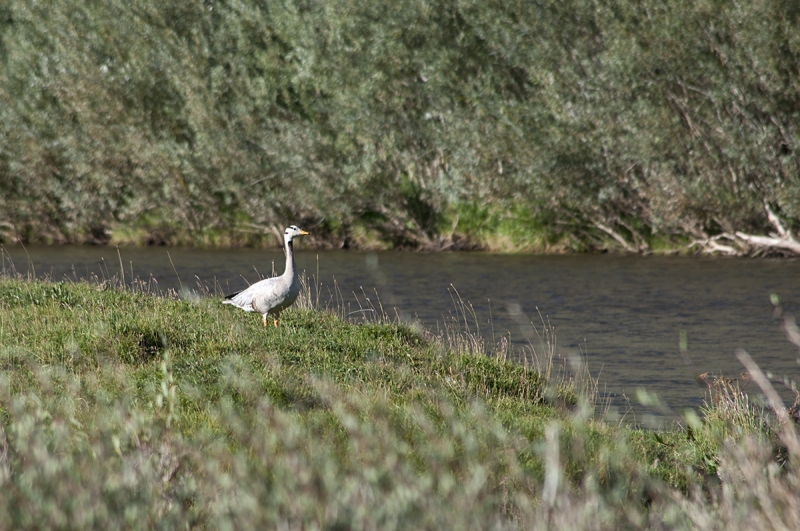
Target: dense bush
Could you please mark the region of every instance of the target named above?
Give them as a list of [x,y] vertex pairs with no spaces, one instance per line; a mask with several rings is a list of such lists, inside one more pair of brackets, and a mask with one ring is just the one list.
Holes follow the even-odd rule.
[[447,0],[260,2],[256,0],[158,2],[71,0],[55,3],[12,0],[0,12],[0,239],[31,241],[107,241],[112,228],[114,240],[235,244],[269,242],[287,221],[314,226],[318,242],[339,245],[391,244],[424,247],[488,243],[492,232],[502,235],[494,246],[604,246],[610,232],[639,248],[737,230],[763,231],[768,225],[763,202],[795,226],[800,218],[800,100],[800,7],[780,0],[757,2],[618,0],[569,0],[515,3]]

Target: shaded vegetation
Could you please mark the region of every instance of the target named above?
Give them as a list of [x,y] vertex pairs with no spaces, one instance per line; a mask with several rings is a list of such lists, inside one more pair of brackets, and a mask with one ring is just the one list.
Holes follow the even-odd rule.
[[777,0],[759,2],[586,0],[509,3],[461,1],[331,2],[186,1],[148,2],[72,0],[54,3],[13,0],[0,8],[0,241],[68,241],[255,245],[271,242],[289,221],[312,227],[318,245],[581,250],[614,247],[636,250],[673,248],[724,233],[769,231],[765,202],[794,230],[800,219],[800,100],[800,12],[794,3]]

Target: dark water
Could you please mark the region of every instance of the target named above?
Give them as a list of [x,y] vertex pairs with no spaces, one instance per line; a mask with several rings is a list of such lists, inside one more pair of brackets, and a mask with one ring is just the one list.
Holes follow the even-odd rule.
[[[356,317],[360,309],[352,293],[356,292],[365,308],[363,290],[377,306],[376,290],[386,312],[420,320],[427,327],[434,330],[456,314],[453,285],[462,299],[473,305],[482,334],[489,340],[510,334],[512,343],[540,345],[529,324],[532,320],[541,330],[539,311],[556,330],[560,356],[582,355],[616,409],[623,413],[631,406],[638,422],[654,411],[640,407],[636,398],[638,388],[656,394],[672,411],[661,412],[669,417],[703,404],[705,386],[697,381],[698,374],[709,372],[735,377],[743,371],[735,356],[736,349],[745,348],[766,372],[796,380],[799,376],[798,350],[786,341],[770,301],[770,293],[778,294],[787,310],[800,315],[800,260],[786,260],[588,255],[562,256],[518,256],[463,253],[420,254],[408,253],[300,252],[297,257],[298,266],[321,283],[321,303],[338,296]],[[197,288],[198,281],[213,293],[230,292],[271,273],[273,260],[279,273],[283,271],[283,251],[123,248],[119,250],[127,279],[154,277],[161,288],[179,288],[178,276],[185,287]],[[6,266],[10,255],[18,272],[28,271],[32,262],[38,276],[49,275],[55,278],[119,275],[120,259],[115,248],[77,247],[43,247],[6,249]],[[781,394],[789,401],[794,395],[785,388]],[[679,349],[682,333],[687,350]]]

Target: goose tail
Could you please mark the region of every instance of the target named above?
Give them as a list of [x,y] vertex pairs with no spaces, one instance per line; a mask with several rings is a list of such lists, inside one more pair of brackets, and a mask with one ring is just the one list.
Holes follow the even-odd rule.
[[241,290],[224,296],[225,301],[224,299],[223,303],[230,304],[232,303],[231,299],[232,299],[242,292],[244,290]]

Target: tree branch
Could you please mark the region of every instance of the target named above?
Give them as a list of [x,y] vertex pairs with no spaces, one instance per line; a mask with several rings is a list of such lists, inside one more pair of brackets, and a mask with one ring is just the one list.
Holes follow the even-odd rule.
[[754,246],[760,247],[784,249],[796,254],[800,255],[800,242],[794,237],[790,231],[786,229],[780,220],[766,202],[765,207],[768,219],[776,230],[778,234],[772,234],[768,236],[749,235],[741,232],[736,232],[736,236],[747,243]]
[[601,230],[608,234],[625,248],[629,252],[633,253],[637,253],[639,251],[633,247],[618,233],[611,228],[597,221],[594,221],[594,225]]

